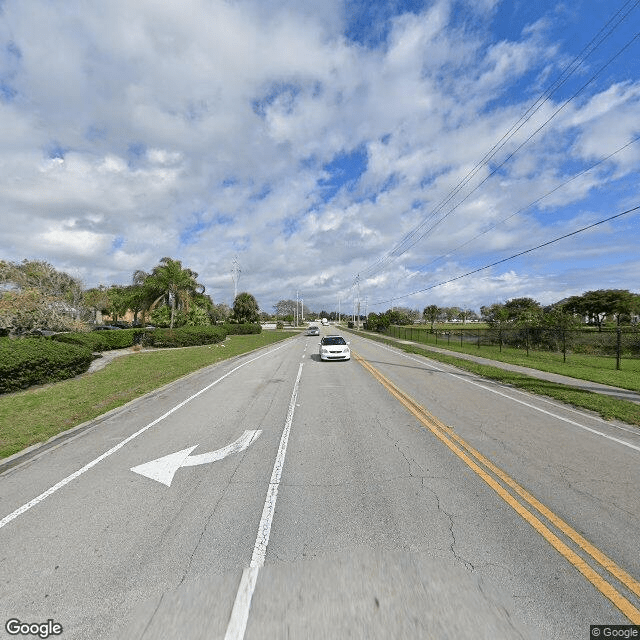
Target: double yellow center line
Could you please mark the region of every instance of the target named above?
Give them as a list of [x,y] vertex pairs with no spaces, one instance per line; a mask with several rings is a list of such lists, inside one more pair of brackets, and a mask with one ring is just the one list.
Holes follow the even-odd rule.
[[[577,569],[634,624],[640,624],[640,610],[635,606],[542,522],[526,505],[533,508],[629,590],[640,599],[640,583],[589,542],[559,517],[529,493],[502,470],[497,467],[460,437],[399,388],[363,358],[352,352],[356,360],[395,397],[429,430],[488,485]],[[510,488],[513,492],[508,491],[505,486]],[[520,502],[513,494],[519,496]]]

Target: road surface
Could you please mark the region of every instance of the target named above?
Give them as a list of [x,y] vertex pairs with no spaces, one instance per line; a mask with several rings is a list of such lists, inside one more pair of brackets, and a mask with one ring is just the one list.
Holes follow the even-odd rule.
[[350,337],[353,356],[350,362],[319,362],[317,337],[301,337],[204,369],[118,411],[107,420],[39,456],[0,475],[0,637],[12,637],[4,622],[60,624],[63,638],[509,638],[564,639],[589,638],[590,624],[640,624],[640,499],[640,432],[477,378],[464,372],[357,337]]

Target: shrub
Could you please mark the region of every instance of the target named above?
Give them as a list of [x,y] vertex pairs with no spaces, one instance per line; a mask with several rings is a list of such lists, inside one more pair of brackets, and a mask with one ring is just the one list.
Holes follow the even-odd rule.
[[277,321],[276,325],[276,329],[284,329],[284,323],[281,321]]
[[262,326],[258,323],[246,323],[242,324],[226,324],[222,326],[228,335],[236,335],[259,334],[262,330]]
[[216,326],[206,326],[208,327],[196,326],[192,327],[186,326],[175,329],[158,329],[144,332],[142,340],[142,344],[146,346],[161,347],[181,347],[215,343],[223,341],[227,335],[224,327]]
[[118,330],[95,331],[87,333],[69,333],[57,334],[52,338],[56,341],[83,346],[93,351],[98,352],[126,348],[130,347],[139,342],[144,331],[143,329],[122,329]]
[[0,340],[0,392],[4,393],[21,389],[34,385],[62,380],[73,377],[87,371],[92,360],[91,350],[81,345],[67,344],[46,338],[22,338],[13,340],[5,339]]

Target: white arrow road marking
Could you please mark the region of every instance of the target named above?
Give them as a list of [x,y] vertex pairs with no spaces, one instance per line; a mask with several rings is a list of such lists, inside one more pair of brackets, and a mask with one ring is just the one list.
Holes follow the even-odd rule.
[[174,476],[178,469],[182,467],[202,465],[221,460],[229,455],[243,451],[251,445],[261,434],[261,430],[247,430],[236,441],[218,450],[194,456],[189,455],[198,445],[185,449],[129,469],[134,472],[166,485],[170,486]]

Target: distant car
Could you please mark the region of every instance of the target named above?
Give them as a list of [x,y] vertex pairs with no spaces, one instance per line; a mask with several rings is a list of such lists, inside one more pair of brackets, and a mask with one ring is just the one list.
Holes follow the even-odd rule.
[[321,360],[350,360],[350,351],[349,344],[341,335],[329,335],[322,338],[319,344],[319,353]]
[[310,325],[306,331],[306,335],[311,336],[318,336],[320,335],[319,328],[318,326],[314,325]]

